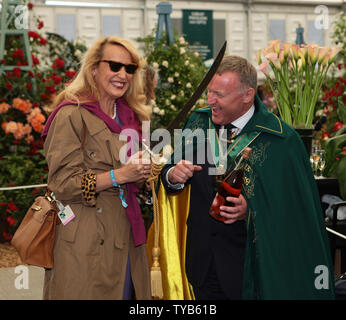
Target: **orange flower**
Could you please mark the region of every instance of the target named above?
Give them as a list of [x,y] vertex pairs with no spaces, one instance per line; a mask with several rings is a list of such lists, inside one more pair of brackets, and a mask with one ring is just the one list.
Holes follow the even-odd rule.
[[42,114],[40,109],[36,107],[32,111],[27,117],[27,121],[30,123],[34,130],[35,131],[40,133],[43,131],[44,125],[43,127],[43,122],[46,120],[44,115]]
[[13,107],[25,113],[30,113],[32,108],[32,105],[29,100],[24,100],[20,98],[14,98],[13,101]]
[[28,136],[27,134],[27,137],[25,139],[28,144],[30,144],[33,140],[34,142],[34,137],[33,136],[29,134]]
[[41,122],[35,121],[35,119],[33,119],[32,123],[31,123],[34,130],[35,131],[39,133],[41,133],[43,131],[44,127]]
[[2,113],[6,113],[11,106],[9,104],[5,103],[0,103],[0,114]]
[[1,126],[4,132],[5,131],[6,133],[6,127],[8,123],[9,122],[3,122],[1,125]]
[[18,126],[16,122],[12,121],[11,121],[7,123],[5,127],[5,130],[6,134],[10,133],[14,134],[17,130]]
[[24,127],[22,123],[18,122],[17,125],[17,130],[14,132],[13,133],[15,139],[19,140],[23,138],[24,136],[24,131],[23,129]]
[[25,135],[29,135],[31,133],[32,129],[32,127],[28,124],[26,124],[23,128],[23,132]]

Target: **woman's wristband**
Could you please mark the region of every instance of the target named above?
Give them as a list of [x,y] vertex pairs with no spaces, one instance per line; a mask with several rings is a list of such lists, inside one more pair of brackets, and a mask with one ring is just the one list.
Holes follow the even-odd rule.
[[115,179],[115,175],[114,170],[111,170],[110,172],[110,176],[111,182],[114,187],[119,188],[119,186],[116,181]]
[[114,170],[111,170],[110,172],[110,176],[111,182],[114,188],[119,188],[119,196],[123,207],[126,208],[127,208],[128,205],[127,205],[124,194],[124,190],[118,185],[115,179],[115,175]]

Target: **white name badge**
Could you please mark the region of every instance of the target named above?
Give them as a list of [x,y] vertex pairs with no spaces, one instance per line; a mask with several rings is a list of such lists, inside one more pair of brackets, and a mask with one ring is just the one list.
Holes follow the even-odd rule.
[[75,216],[70,206],[69,205],[65,206],[64,207],[60,201],[56,201],[58,205],[60,211],[58,212],[58,216],[64,226],[68,224],[69,222],[75,218]]

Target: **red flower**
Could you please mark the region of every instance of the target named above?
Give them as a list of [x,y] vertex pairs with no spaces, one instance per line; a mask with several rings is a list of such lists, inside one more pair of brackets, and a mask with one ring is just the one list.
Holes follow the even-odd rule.
[[67,77],[71,79],[76,75],[76,71],[72,70],[66,70],[65,73]]
[[32,92],[33,86],[31,82],[30,81],[29,83],[28,81],[27,86],[30,92],[31,90]]
[[56,89],[54,85],[50,85],[52,86],[47,86],[45,87],[47,92],[47,93],[52,94],[54,94],[56,91]]
[[6,87],[10,92],[12,89],[13,88],[11,83],[7,82],[6,85]]
[[341,121],[336,121],[334,124],[334,126],[332,130],[334,132],[338,131],[339,130],[343,127],[343,123],[339,122]]
[[322,135],[322,139],[326,140],[330,137],[330,133],[328,132],[323,132]]
[[41,19],[41,21],[37,21],[39,22],[37,27],[38,29],[42,29],[44,25],[44,23]]
[[12,235],[9,234],[5,232],[4,231],[2,235],[4,240],[6,241],[10,241],[12,239]]
[[61,83],[62,79],[60,76],[52,75],[51,77],[55,84],[57,84],[57,85]]
[[28,73],[29,77],[34,78],[34,73],[30,70],[28,70]]
[[8,202],[8,209],[13,212],[16,211],[20,210],[19,209],[14,203],[12,200],[9,204]]
[[0,206],[6,206],[9,205],[5,202],[2,202],[1,201]]
[[18,49],[12,53],[12,58],[22,58],[24,57],[24,53],[22,49]]
[[29,2],[28,5],[29,10],[33,9],[34,6],[32,2]]
[[32,54],[32,60],[34,65],[40,64],[38,63],[40,62],[39,59]]
[[46,95],[41,93],[40,96],[42,100],[47,100],[47,96]]
[[31,30],[29,31],[28,32],[28,36],[32,38],[36,39],[40,38],[39,34],[36,32]]
[[14,226],[14,225],[17,221],[18,220],[12,217],[8,216],[7,219],[6,219],[10,227]]
[[65,61],[61,59],[57,58],[55,59],[56,67],[59,68],[64,68],[65,64]]
[[40,44],[44,45],[47,44],[47,40],[46,39],[41,37],[39,41],[40,43]]
[[2,59],[0,62],[0,64],[5,64],[5,59]]
[[18,79],[19,78],[21,77],[21,73],[20,68],[16,67],[14,69],[13,67],[13,71],[14,77],[15,75]]

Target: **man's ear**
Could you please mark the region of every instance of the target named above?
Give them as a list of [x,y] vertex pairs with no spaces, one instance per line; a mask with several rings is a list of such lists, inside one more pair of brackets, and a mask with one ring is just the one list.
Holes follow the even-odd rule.
[[252,88],[247,88],[245,92],[243,98],[244,103],[248,104],[249,103],[253,101],[255,94],[255,90]]

